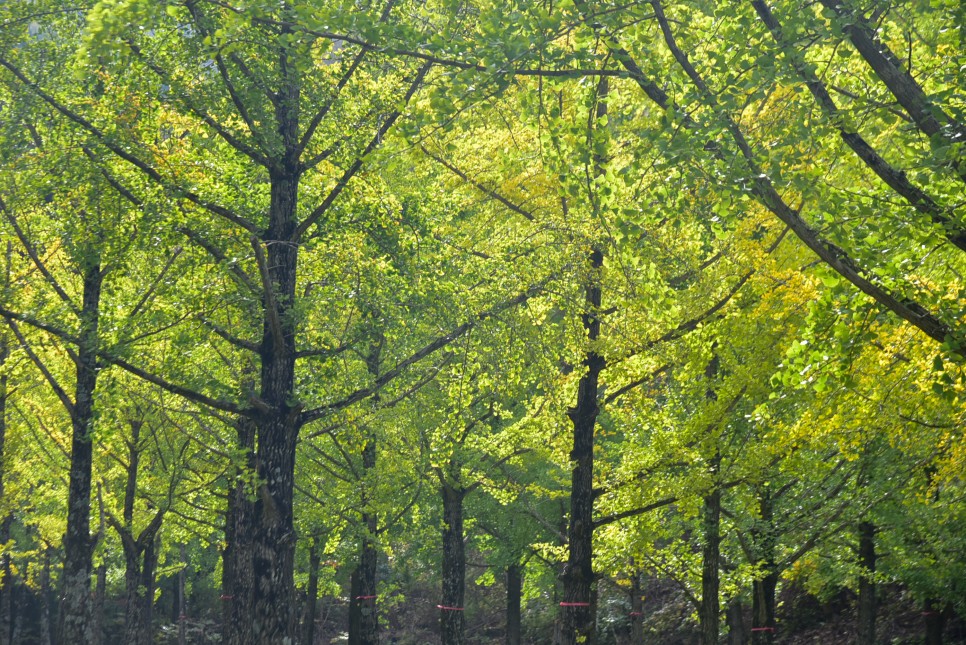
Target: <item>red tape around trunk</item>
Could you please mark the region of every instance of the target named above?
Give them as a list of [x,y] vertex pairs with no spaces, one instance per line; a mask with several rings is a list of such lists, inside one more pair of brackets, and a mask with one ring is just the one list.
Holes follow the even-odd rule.
[[464,608],[460,607],[451,607],[449,606],[437,605],[437,609],[438,608],[445,611],[464,611]]

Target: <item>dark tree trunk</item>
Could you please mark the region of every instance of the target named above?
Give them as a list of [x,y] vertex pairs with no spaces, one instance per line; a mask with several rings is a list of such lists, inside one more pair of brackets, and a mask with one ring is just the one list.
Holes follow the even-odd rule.
[[377,589],[377,574],[378,554],[372,537],[376,530],[376,519],[374,514],[363,512],[363,519],[367,536],[363,540],[360,546],[359,562],[353,574],[354,587],[350,604],[350,622],[349,641],[350,645],[378,645],[378,615],[376,603]]
[[877,601],[876,596],[876,586],[873,578],[876,568],[875,533],[875,526],[870,522],[864,521],[859,524],[858,530],[859,534],[859,562],[864,572],[859,579],[858,616],[858,645],[875,645]]
[[[295,65],[284,44],[279,62],[282,81],[276,104],[275,117],[283,154],[273,162],[270,172],[270,198],[268,227],[261,240],[252,239],[263,278],[263,328],[260,346],[261,369],[258,407],[261,411],[256,420],[257,474],[261,483],[254,507],[253,538],[253,599],[252,603],[253,645],[278,645],[296,642],[297,616],[294,589],[294,554],[296,542],[293,513],[294,467],[301,406],[294,401],[295,352],[294,315],[299,246],[293,240],[297,225],[299,100],[300,92]],[[288,37],[287,28],[282,28],[282,37]]]
[[631,623],[631,641],[632,645],[643,645],[644,641],[643,620],[643,595],[641,587],[641,571],[636,569],[632,573],[630,596],[630,603],[631,609],[630,613]]
[[762,579],[753,581],[753,604],[752,645],[771,645],[776,642],[775,609],[775,593],[777,585],[777,573],[768,573]]
[[940,607],[933,600],[927,600],[922,613],[925,625],[925,645],[943,645],[943,639],[946,621],[952,612],[950,606]]
[[96,387],[99,304],[103,276],[98,257],[88,259],[84,268],[80,342],[77,350],[75,395],[71,417],[72,431],[66,535],[63,542],[64,562],[61,584],[59,643],[91,643],[94,639],[91,627],[91,602],[90,585],[92,550],[90,527],[91,472],[93,452],[91,435],[94,409],[94,392]]
[[[12,605],[13,582],[10,558],[5,552],[0,558],[0,645],[12,645],[13,614]],[[6,418],[7,388],[7,376],[3,368],[9,355],[9,346],[6,334],[2,333],[0,337],[0,499],[4,499]],[[9,541],[12,519],[12,515],[5,515],[0,520],[0,544],[5,544]],[[5,281],[4,288],[8,288],[11,245],[8,241],[7,248],[7,259]]]
[[41,618],[39,628],[39,639],[40,645],[52,645],[52,612],[51,608],[52,604],[50,582],[51,577],[50,554],[50,547],[47,547],[44,552],[44,563],[40,581],[41,607]]
[[178,608],[178,645],[186,645],[187,640],[186,627],[187,612],[186,583],[187,557],[186,548],[183,543],[180,548],[180,554],[182,563],[182,567],[178,575],[178,592],[177,596],[178,600],[177,604]]
[[464,606],[465,586],[465,555],[463,525],[463,491],[443,481],[442,490],[444,518],[443,533],[442,592],[442,603],[440,607],[440,629],[442,645],[463,645],[465,628]]
[[[702,645],[718,645],[720,604],[719,597],[720,537],[721,491],[716,486],[711,493],[704,498],[702,530],[703,534],[702,559],[702,594],[699,612],[699,619]],[[720,455],[716,455],[713,461],[713,472],[716,473],[720,462]]]
[[94,640],[91,645],[102,645],[104,636],[104,613],[106,597],[106,582],[107,568],[106,564],[102,562],[96,569],[95,580],[95,589],[92,614],[92,629]]
[[[562,628],[558,645],[574,645],[579,642],[588,645],[595,643],[595,618],[592,605],[592,588],[594,583],[592,538],[593,534],[593,490],[594,460],[593,451],[596,420],[599,413],[598,391],[599,377],[606,364],[603,357],[592,349],[587,352],[584,362],[585,372],[579,383],[576,405],[568,411],[573,427],[571,507],[568,535],[569,549],[568,561],[563,575],[564,599],[560,604],[560,611]],[[585,290],[585,302],[586,312],[583,316],[583,324],[591,347],[600,337],[600,323],[599,314],[601,303],[600,271],[603,264],[603,253],[595,248],[590,255],[590,275]]]
[[753,580],[752,637],[752,645],[773,645],[776,641],[775,604],[775,595],[778,578],[778,572],[775,560],[775,531],[773,523],[773,508],[770,491],[764,490],[759,492],[759,503],[761,519],[756,525],[752,532],[758,559],[756,561],[764,572],[764,577]]
[[151,645],[153,634],[151,627],[153,611],[154,581],[157,536],[162,526],[164,511],[158,510],[150,522],[136,537],[133,533],[134,511],[141,453],[141,432],[143,421],[133,420],[129,423],[131,430],[131,437],[128,443],[129,454],[122,520],[118,521],[113,515],[108,514],[108,521],[120,537],[125,558],[125,584],[126,606],[124,631],[126,643],[133,645]]
[[222,595],[224,628],[223,637],[226,645],[247,645],[252,642],[251,608],[253,595],[252,544],[254,505],[250,499],[245,486],[246,475],[255,472],[255,432],[254,425],[249,419],[239,419],[236,424],[238,448],[246,455],[246,464],[236,472],[235,482],[228,492],[225,533],[226,545],[223,555]]
[[309,577],[306,601],[305,622],[303,632],[304,645],[314,645],[315,639],[315,629],[318,606],[318,590],[320,559],[319,547],[317,538],[312,538],[309,550]]
[[141,645],[153,645],[153,601],[155,592],[158,538],[156,534],[146,545],[144,550],[142,576],[142,584],[144,588],[141,630],[139,635]]
[[727,609],[727,623],[729,630],[728,641],[728,645],[745,645],[747,641],[745,631],[743,615],[744,608],[740,600],[736,598],[729,603]]
[[[371,509],[370,487],[376,476],[377,454],[377,437],[373,431],[367,429],[366,443],[362,452],[363,477],[361,503],[361,521],[364,533],[360,546],[359,560],[354,575],[357,588],[350,600],[350,616],[349,645],[378,645],[379,639],[378,613],[376,604],[378,552],[375,543],[378,526],[378,517]],[[372,340],[366,360],[367,370],[374,380],[379,377],[381,352],[383,345],[383,337],[377,333]],[[378,405],[380,397],[376,394],[373,398],[373,405]]]
[[518,563],[514,563],[506,567],[506,645],[521,645],[521,611],[522,589],[522,577],[523,567]]

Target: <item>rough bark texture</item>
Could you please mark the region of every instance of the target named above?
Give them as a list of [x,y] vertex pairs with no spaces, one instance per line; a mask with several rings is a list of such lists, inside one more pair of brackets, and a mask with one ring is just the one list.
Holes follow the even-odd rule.
[[64,560],[61,591],[59,643],[91,643],[94,639],[91,624],[91,602],[90,585],[92,549],[90,531],[90,513],[92,450],[91,434],[94,409],[94,394],[97,376],[96,362],[100,294],[103,277],[98,259],[90,258],[84,268],[80,344],[77,351],[75,395],[71,417],[72,431],[66,535],[64,539]]
[[251,611],[253,592],[252,549],[252,528],[254,505],[249,498],[242,475],[255,471],[254,446],[254,425],[249,419],[239,419],[236,424],[238,448],[246,454],[246,463],[236,473],[235,483],[228,492],[225,533],[226,545],[223,556],[222,596],[224,623],[223,635],[226,645],[247,645],[252,642],[252,630]]
[[601,291],[599,273],[603,265],[603,253],[595,248],[590,255],[590,275],[585,290],[585,302],[586,312],[583,316],[583,323],[591,348],[587,351],[584,363],[585,371],[579,383],[576,405],[567,412],[573,425],[572,475],[570,520],[568,528],[569,556],[563,575],[564,593],[560,608],[562,630],[557,645],[574,645],[579,642],[588,645],[595,643],[595,618],[592,605],[592,589],[594,581],[592,536],[593,532],[593,488],[594,460],[593,449],[596,420],[599,413],[598,390],[600,374],[605,365],[604,358],[596,352],[593,345],[600,337],[600,323]]
[[863,573],[859,579],[858,612],[858,645],[875,645],[877,600],[876,596],[876,586],[873,578],[876,568],[875,533],[875,526],[870,522],[864,521],[858,526],[859,540],[858,554]]
[[519,562],[507,566],[505,579],[506,587],[506,628],[505,639],[506,645],[521,645],[521,612],[523,569]]
[[[278,66],[282,81],[275,107],[275,118],[282,154],[273,162],[270,171],[270,202],[268,227],[260,240],[254,240],[256,256],[265,255],[260,271],[263,278],[263,330],[259,351],[261,359],[259,406],[262,411],[256,420],[256,467],[261,484],[254,507],[253,540],[253,643],[260,645],[290,645],[295,642],[296,620],[293,565],[296,540],[293,517],[294,468],[300,409],[293,401],[295,366],[295,343],[293,307],[295,302],[298,255],[298,245],[292,242],[297,225],[297,206],[299,177],[298,146],[300,90],[297,72],[286,46],[282,45]],[[283,28],[282,38],[289,36]]]
[[[352,575],[350,610],[349,641],[350,645],[375,645],[378,641],[378,618],[376,602],[376,592],[377,552],[372,541],[366,538],[360,546],[359,562]],[[369,518],[364,514],[364,518],[367,522],[367,529],[374,531],[375,527],[369,524]]]
[[778,578],[777,566],[775,560],[775,534],[773,524],[773,505],[769,490],[759,492],[759,507],[761,518],[752,532],[757,558],[756,562],[765,571],[763,578],[753,580],[752,637],[752,645],[773,645],[776,641],[775,604],[775,594]]
[[463,525],[463,502],[464,492],[444,482],[441,491],[444,509],[442,579],[442,600],[440,608],[440,632],[442,645],[463,645],[465,641],[465,618],[463,609],[465,596],[465,555]]

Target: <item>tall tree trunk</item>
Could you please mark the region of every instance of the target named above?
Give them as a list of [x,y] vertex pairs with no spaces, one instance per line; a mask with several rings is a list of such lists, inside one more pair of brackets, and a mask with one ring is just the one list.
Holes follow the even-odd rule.
[[84,267],[80,341],[77,354],[75,395],[71,417],[72,430],[66,534],[64,538],[64,563],[61,584],[59,643],[91,643],[94,639],[91,624],[91,605],[90,582],[92,559],[90,519],[91,478],[93,449],[91,435],[94,412],[94,392],[96,388],[99,304],[103,276],[98,256],[87,259]]
[[102,645],[104,637],[104,615],[106,596],[106,584],[107,568],[106,563],[102,562],[96,569],[95,578],[95,589],[92,613],[92,632],[95,640],[90,645]]
[[186,548],[183,543],[180,548],[180,552],[182,567],[178,575],[178,591],[177,595],[178,601],[178,645],[186,645],[187,639],[186,628],[187,610],[186,587],[186,581],[187,559]]
[[760,565],[764,573],[763,578],[753,580],[752,645],[772,645],[776,642],[775,603],[775,595],[778,578],[778,572],[775,560],[776,541],[773,520],[773,506],[770,492],[766,489],[759,492],[759,507],[761,518],[752,531],[753,537],[758,559],[756,563]]
[[[703,534],[702,559],[702,594],[699,612],[699,619],[702,645],[718,645],[720,604],[719,597],[720,536],[721,493],[715,482],[715,488],[704,498],[702,530]],[[720,453],[713,460],[712,467],[715,478],[720,464]]]
[[284,40],[290,35],[290,29],[283,26],[280,41],[279,72],[282,79],[275,106],[275,117],[282,153],[269,170],[270,196],[268,226],[261,240],[252,239],[263,280],[263,330],[259,350],[261,361],[259,401],[256,406],[262,411],[256,419],[257,473],[261,483],[254,508],[252,633],[254,645],[293,645],[296,638],[297,613],[294,592],[294,555],[296,543],[293,510],[295,456],[301,406],[294,401],[295,341],[293,308],[295,304],[299,245],[292,241],[296,231],[299,175],[298,147],[300,90],[296,65]]
[[641,571],[635,567],[632,572],[631,588],[630,593],[630,603],[631,609],[630,613],[631,623],[631,641],[632,645],[643,645],[644,641],[643,620],[643,594],[641,586]]
[[[720,628],[720,602],[719,598],[721,489],[718,487],[721,461],[720,451],[717,447],[709,463],[709,472],[712,489],[703,499],[702,525],[702,592],[699,610],[699,621],[702,645],[718,645]],[[705,397],[707,401],[718,401],[716,390],[720,360],[715,350],[717,343],[712,345],[712,357],[705,369],[705,378],[708,382]]]
[[[364,533],[360,546],[359,561],[354,575],[357,588],[350,599],[350,618],[349,645],[378,645],[379,637],[378,613],[376,604],[378,552],[376,548],[375,540],[378,529],[378,516],[371,508],[370,488],[376,477],[377,453],[377,437],[372,429],[366,428],[366,442],[362,451],[362,470],[361,521]],[[367,371],[374,380],[379,378],[381,353],[385,338],[379,333],[374,333],[366,359]],[[379,399],[378,394],[373,397],[372,404],[378,407]]]
[[743,645],[747,642],[744,625],[743,612],[744,610],[743,605],[739,598],[735,598],[728,604],[727,611],[727,624],[729,629],[728,640],[728,645]]
[[349,641],[350,645],[378,645],[378,613],[376,604],[377,588],[377,573],[378,555],[373,538],[376,531],[376,515],[365,511],[362,515],[366,533],[360,546],[359,562],[352,576],[355,584],[350,601],[350,622]]
[[444,519],[443,533],[442,592],[442,603],[440,607],[440,629],[442,645],[464,645],[465,619],[464,614],[465,584],[465,552],[463,526],[463,491],[444,481],[442,487]]
[[931,600],[927,600],[922,613],[925,625],[925,645],[943,645],[943,640],[946,622],[948,617],[952,612],[949,605],[941,607],[935,602]]
[[44,561],[40,583],[41,609],[41,618],[39,628],[39,641],[40,645],[52,645],[52,608],[51,589],[50,585],[51,579],[51,572],[50,555],[51,547],[47,546],[44,551]]
[[[13,613],[12,607],[13,583],[11,564],[9,556],[6,552],[0,557],[0,645],[12,645]],[[6,419],[7,389],[7,376],[4,367],[9,356],[9,345],[6,333],[0,333],[0,499],[4,499]],[[8,514],[0,518],[0,544],[5,544],[9,541],[12,521],[12,516]],[[12,252],[12,245],[8,241],[7,248],[4,288],[5,293],[9,287],[10,256]]]
[[306,602],[305,621],[303,632],[303,645],[314,645],[318,603],[318,585],[319,579],[320,557],[318,538],[313,537],[309,548],[309,577]]
[[595,643],[595,616],[592,610],[592,587],[594,582],[592,537],[593,533],[593,492],[594,460],[593,451],[596,420],[599,413],[598,391],[599,377],[605,366],[604,358],[593,349],[595,343],[600,337],[600,322],[599,315],[601,302],[600,272],[603,265],[603,253],[595,247],[590,254],[590,274],[585,290],[585,310],[583,323],[591,348],[587,351],[584,364],[586,370],[579,383],[576,405],[568,411],[573,427],[571,507],[568,535],[569,548],[568,561],[563,575],[564,599],[560,604],[561,623],[562,627],[558,645],[574,645],[579,642],[588,645]]
[[124,630],[125,642],[134,645],[150,645],[153,634],[151,626],[153,610],[154,582],[157,537],[162,525],[165,511],[160,508],[146,527],[136,537],[133,532],[135,499],[137,491],[140,459],[142,450],[140,433],[144,424],[141,419],[130,421],[131,435],[128,445],[127,477],[121,521],[108,512],[108,521],[120,537],[125,559],[125,581],[126,609]]
[[147,542],[144,550],[141,581],[144,588],[141,629],[139,633],[139,644],[144,645],[153,645],[153,610],[156,580],[156,573],[158,538],[156,533]]
[[255,426],[248,418],[241,418],[236,423],[237,445],[245,456],[246,462],[235,474],[234,483],[228,492],[225,532],[226,545],[223,554],[222,600],[223,606],[223,637],[226,645],[247,645],[253,642],[251,611],[253,594],[252,543],[254,504],[249,497],[245,482],[249,474],[255,472]]
[[864,521],[859,524],[859,547],[858,552],[859,562],[863,572],[859,579],[858,616],[858,645],[875,645],[876,619],[877,603],[874,577],[876,566],[875,535],[876,530],[874,524],[868,521]]
[[521,612],[522,590],[522,577],[523,569],[519,561],[507,566],[506,571],[506,645],[521,645]]

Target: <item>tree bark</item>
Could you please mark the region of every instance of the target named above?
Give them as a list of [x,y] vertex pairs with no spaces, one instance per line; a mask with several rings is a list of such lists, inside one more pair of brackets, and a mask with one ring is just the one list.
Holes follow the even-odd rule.
[[579,642],[588,645],[595,643],[596,622],[592,604],[592,587],[594,582],[592,537],[593,533],[593,492],[594,458],[593,451],[596,420],[599,413],[598,389],[600,372],[605,368],[605,360],[594,348],[594,344],[600,337],[600,322],[599,315],[601,302],[600,272],[603,265],[603,253],[595,247],[590,254],[590,275],[585,290],[585,310],[583,323],[591,348],[587,351],[584,364],[586,370],[579,383],[576,405],[567,412],[573,425],[572,475],[570,520],[568,528],[569,556],[563,576],[564,588],[564,600],[560,603],[561,639],[557,645],[574,645]]
[[[350,616],[349,645],[379,645],[377,598],[377,575],[378,553],[375,542],[378,526],[378,517],[371,509],[370,487],[376,476],[377,454],[377,437],[371,429],[367,428],[366,442],[362,452],[362,466],[363,470],[361,504],[361,521],[364,533],[361,541],[359,560],[354,576],[356,580],[357,588],[350,601]],[[383,338],[378,332],[372,340],[366,359],[367,371],[374,379],[378,379],[380,372],[380,363]],[[378,394],[373,397],[373,405],[378,405],[379,399]]]
[[521,612],[522,590],[522,567],[518,561],[507,566],[506,571],[506,645],[521,645]]
[[858,645],[875,645],[877,599],[874,578],[876,567],[875,534],[876,530],[874,524],[868,521],[864,521],[859,524],[859,547],[858,552],[859,562],[864,572],[859,579],[858,616]]
[[41,618],[39,628],[39,639],[40,645],[52,645],[52,621],[50,580],[51,576],[50,553],[51,547],[47,546],[44,552],[44,562],[40,581],[41,609]]
[[104,613],[107,589],[106,588],[107,566],[103,562],[96,568],[95,581],[95,589],[92,614],[92,629],[94,640],[90,645],[102,645],[104,638]]
[[128,445],[127,477],[121,522],[108,513],[108,521],[120,537],[125,559],[125,584],[126,606],[124,631],[126,643],[133,645],[150,645],[153,639],[152,621],[157,537],[161,528],[165,511],[160,508],[146,527],[136,537],[133,532],[134,511],[141,454],[141,432],[143,421],[139,419],[130,421],[131,435]]
[[644,641],[643,608],[643,593],[641,587],[641,570],[635,569],[632,573],[630,596],[630,600],[631,610],[630,614],[631,622],[631,641],[632,645],[643,645]]
[[743,645],[747,642],[744,625],[743,614],[743,605],[739,598],[735,598],[728,604],[727,611],[727,624],[729,629],[728,638],[728,645]]
[[[13,585],[11,562],[8,554],[4,553],[0,558],[0,645],[12,645],[13,613],[12,605]],[[8,382],[6,372],[3,368],[9,356],[9,345],[6,333],[1,333],[0,338],[0,499],[4,499],[6,419],[7,387]],[[5,544],[9,541],[12,521],[12,516],[8,514],[0,518],[0,544]],[[4,277],[4,292],[9,288],[9,271],[12,246],[8,241],[6,269]]]
[[103,276],[96,252],[93,257],[86,259],[83,271],[83,287],[80,341],[76,363],[76,381],[74,402],[71,417],[72,431],[67,518],[67,528],[63,544],[64,560],[61,593],[59,643],[91,643],[94,639],[91,624],[91,605],[90,582],[92,559],[90,528],[91,473],[93,452],[91,435],[94,412],[94,392],[96,387],[99,307]]
[[[702,593],[699,608],[699,622],[702,645],[718,645],[720,630],[720,601],[719,597],[720,575],[720,543],[721,491],[718,485],[721,461],[720,450],[716,447],[708,468],[712,489],[703,499],[702,526]],[[705,369],[705,377],[707,384],[705,399],[710,402],[719,400],[716,390],[720,359],[716,352],[717,342],[712,345],[712,357]]]
[[318,608],[318,593],[319,571],[321,561],[320,557],[318,539],[313,537],[309,549],[309,577],[306,600],[307,606],[305,614],[305,621],[303,633],[303,645],[314,645],[317,614]]
[[255,472],[255,427],[250,420],[243,418],[236,421],[237,446],[245,455],[246,464],[236,470],[234,483],[228,492],[225,532],[226,545],[223,555],[222,595],[224,628],[223,635],[226,645],[247,645],[253,642],[251,615],[253,592],[253,574],[252,543],[254,504],[249,498],[245,483],[245,475]]
[[[298,148],[300,87],[296,65],[286,44],[280,40],[279,67],[281,82],[275,105],[275,119],[282,152],[272,163],[269,173],[270,195],[268,226],[261,239],[252,239],[263,283],[263,329],[259,350],[261,361],[259,403],[260,414],[255,419],[257,456],[256,463],[260,486],[254,507],[252,632],[254,645],[294,645],[296,637],[297,614],[294,593],[294,554],[296,542],[293,509],[295,455],[301,406],[294,401],[295,351],[295,305],[299,245],[292,241],[296,231],[299,176]],[[281,39],[287,38],[292,30],[282,27]]]
[[465,587],[465,551],[463,527],[463,491],[443,481],[442,488],[444,518],[443,535],[442,589],[442,603],[440,607],[440,629],[442,645],[465,645],[465,618],[464,613]]
[[[703,515],[702,580],[702,594],[699,612],[699,619],[702,645],[718,645],[720,604],[719,595],[720,541],[721,492],[715,483],[715,488],[704,499]],[[720,453],[713,460],[712,469],[716,476],[720,460]]]
[[180,548],[180,554],[182,563],[182,567],[178,574],[178,645],[186,645],[187,639],[186,629],[187,609],[186,586],[187,554],[183,543]]
[[763,578],[753,580],[752,637],[752,645],[773,645],[776,641],[775,604],[775,594],[778,578],[778,571],[775,559],[776,544],[773,520],[773,506],[770,493],[767,489],[759,492],[759,506],[761,518],[752,531],[758,563],[764,572]]
[[922,613],[925,625],[925,645],[943,645],[943,641],[945,626],[948,616],[952,613],[949,604],[941,608],[935,601],[927,600]]

